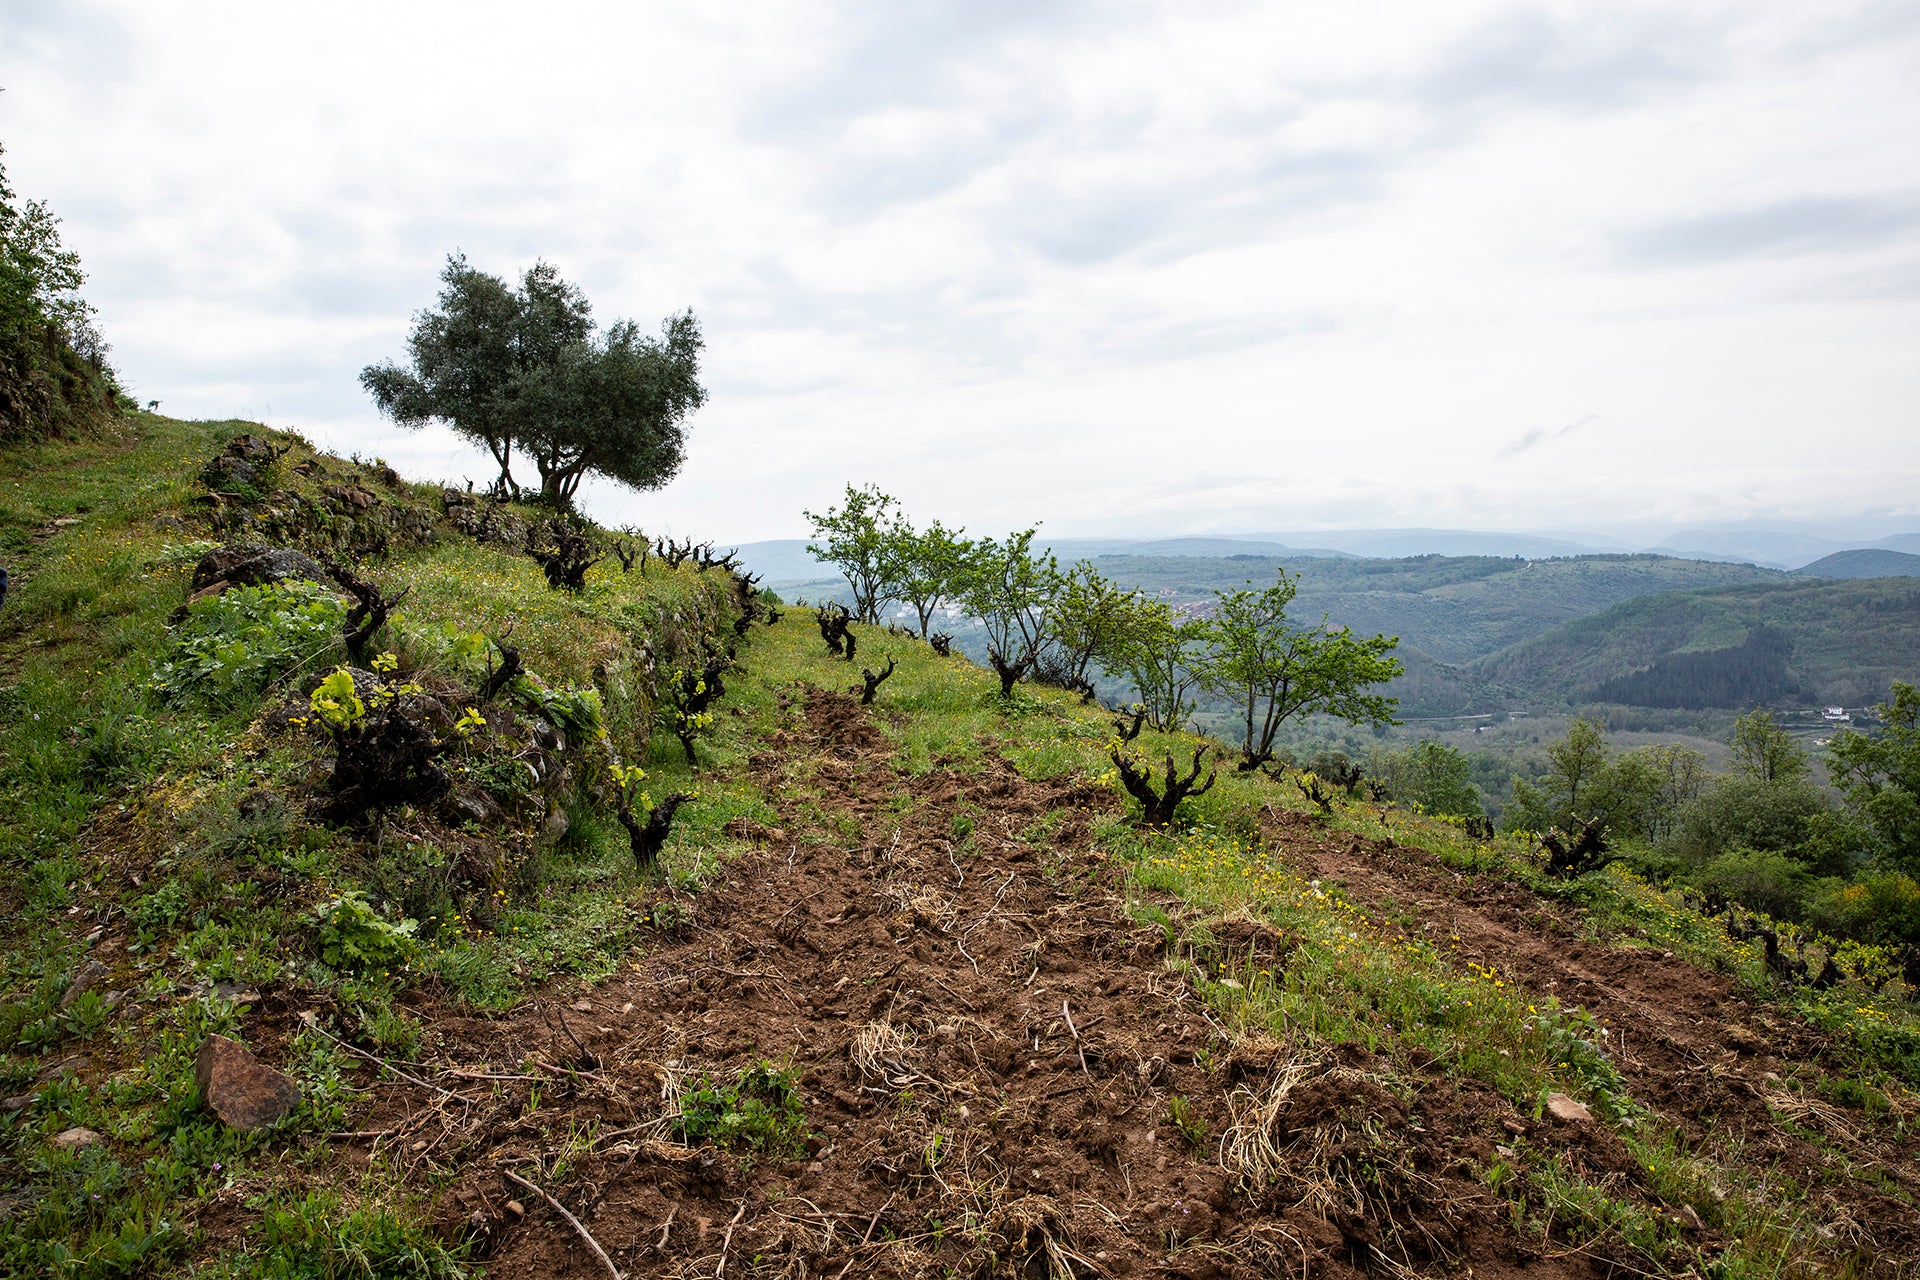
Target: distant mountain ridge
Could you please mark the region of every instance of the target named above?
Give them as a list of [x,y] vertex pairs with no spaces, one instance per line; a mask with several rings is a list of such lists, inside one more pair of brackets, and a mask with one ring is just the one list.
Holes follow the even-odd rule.
[[[1803,569],[1829,576],[1900,576],[1910,571],[1894,560],[1870,575],[1811,568],[1829,557],[1848,551],[1885,551],[1920,556],[1920,531],[1852,539],[1804,529],[1743,525],[1686,528],[1653,539],[1625,541],[1608,535],[1555,532],[1414,528],[1263,532],[1240,535],[1188,535],[1147,538],[1119,537],[1039,538],[1064,560],[1115,555],[1210,558],[1250,555],[1286,563],[1317,559],[1395,559],[1436,556],[1544,559],[1602,555],[1636,554],[1787,570]],[[778,539],[741,544],[742,559],[770,583],[818,582],[836,575],[806,554],[804,539]]]

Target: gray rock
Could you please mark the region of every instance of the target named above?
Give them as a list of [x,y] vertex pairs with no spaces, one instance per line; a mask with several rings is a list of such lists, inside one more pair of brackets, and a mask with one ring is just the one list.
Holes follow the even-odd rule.
[[36,1079],[36,1084],[42,1084],[75,1075],[84,1070],[91,1065],[90,1060],[86,1055],[75,1054],[50,1065],[41,1071]]
[[76,1150],[83,1149],[104,1141],[103,1135],[89,1128],[76,1126],[65,1130],[53,1136],[51,1141],[54,1146],[66,1150]]
[[195,1059],[195,1076],[204,1105],[230,1127],[243,1130],[259,1128],[284,1118],[301,1099],[300,1089],[287,1075],[261,1062],[243,1046],[225,1036],[213,1034],[205,1041]]
[[477,789],[469,788],[452,792],[444,804],[447,812],[456,822],[469,823],[483,827],[493,827],[505,820],[505,812],[490,794]]
[[222,581],[230,587],[255,586],[300,579],[323,583],[330,581],[326,568],[304,553],[290,548],[271,548],[258,544],[233,544],[208,551],[196,564],[189,591],[197,594]]
[[59,1006],[61,1010],[66,1010],[97,983],[110,973],[109,966],[99,961],[89,959],[76,971],[63,995]]

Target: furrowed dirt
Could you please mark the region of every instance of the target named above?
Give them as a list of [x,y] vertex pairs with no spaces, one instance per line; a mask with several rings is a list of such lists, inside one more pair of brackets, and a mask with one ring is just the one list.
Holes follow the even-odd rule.
[[1456,944],[1460,958],[1493,967],[1531,990],[1554,994],[1566,1005],[1583,1007],[1610,1024],[1612,1056],[1635,1096],[1695,1141],[1756,1163],[1778,1166],[1808,1184],[1807,1195],[1834,1238],[1852,1240],[1895,1270],[1920,1254],[1920,1173],[1897,1129],[1827,1103],[1792,1078],[1794,1065],[1838,1060],[1843,1056],[1833,1037],[1742,995],[1732,980],[1653,949],[1611,946],[1587,940],[1577,919],[1522,888],[1453,871],[1419,848],[1349,835],[1329,837],[1305,813],[1268,811],[1268,830],[1286,858],[1305,874],[1337,878],[1356,901],[1414,912],[1426,937]]
[[[1091,847],[1091,818],[1116,798],[1075,781],[1029,781],[1002,760],[904,773],[866,709],[842,694],[796,689],[785,699],[786,726],[751,763],[770,794],[785,794],[777,826],[742,823],[733,834],[753,845],[697,897],[660,891],[643,905],[657,925],[642,959],[606,983],[546,990],[502,1019],[474,1018],[418,1002],[438,1044],[435,1065],[401,1064],[413,1081],[366,1070],[369,1105],[334,1142],[337,1177],[378,1154],[426,1191],[447,1234],[472,1239],[491,1276],[776,1276],[931,1275],[1248,1277],[1437,1274],[1572,1276],[1638,1274],[1640,1256],[1620,1242],[1522,1233],[1482,1173],[1516,1139],[1563,1152],[1570,1168],[1620,1195],[1656,1206],[1640,1169],[1606,1126],[1524,1115],[1492,1089],[1434,1066],[1412,1072],[1349,1047],[1304,1059],[1277,1040],[1229,1037],[1168,958],[1168,934],[1129,916],[1123,874]],[[1283,857],[1306,873],[1341,877],[1356,899],[1390,900],[1524,983],[1611,1018],[1627,1035],[1619,1059],[1637,1097],[1701,1133],[1733,1125],[1754,1150],[1836,1171],[1822,1194],[1843,1238],[1880,1249],[1877,1270],[1894,1275],[1916,1256],[1911,1167],[1881,1139],[1859,1132],[1846,1152],[1887,1172],[1880,1187],[1841,1177],[1818,1113],[1782,1114],[1770,1035],[1783,1051],[1817,1053],[1813,1033],[1745,1004],[1721,978],[1655,954],[1578,941],[1571,921],[1523,890],[1461,880],[1417,851],[1329,832],[1301,815],[1277,814],[1269,834]],[[674,1119],[689,1092],[765,1062],[797,1072],[809,1136],[793,1160],[676,1139]],[[1286,942],[1257,923],[1216,928],[1220,956],[1284,963]],[[270,1045],[293,1017],[268,997],[249,1035]],[[580,1228],[508,1173],[554,1196]]]

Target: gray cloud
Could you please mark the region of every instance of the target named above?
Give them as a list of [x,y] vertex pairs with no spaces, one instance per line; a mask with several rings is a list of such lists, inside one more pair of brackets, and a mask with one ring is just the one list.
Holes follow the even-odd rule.
[[1861,251],[1908,238],[1920,225],[1920,201],[1911,196],[1865,195],[1861,196],[1803,197],[1747,208],[1728,210],[1637,228],[1615,236],[1615,257],[1625,265],[1644,267],[1689,266],[1758,258]]
[[[960,100],[959,73],[991,63],[1017,40],[1040,36],[1057,40],[1117,22],[1141,7],[1130,3],[1103,5],[1086,0],[1039,5],[1018,0],[940,0],[910,5],[873,0],[854,6],[835,36],[833,56],[801,80],[760,96],[745,121],[748,138],[790,144],[822,142],[835,136],[850,120],[886,107],[935,105]],[[967,102],[970,108],[1017,115],[1023,104]]]
[[1514,457],[1533,449],[1542,444],[1560,440],[1564,438],[1597,419],[1597,415],[1590,414],[1557,429],[1539,427],[1531,429],[1517,439],[1500,449],[1496,456],[1500,458]]
[[1442,113],[1499,101],[1584,111],[1612,108],[1636,102],[1651,94],[1696,84],[1706,75],[1714,35],[1677,16],[1654,20],[1608,9],[1590,14],[1567,16],[1521,8],[1492,19],[1459,38],[1410,86],[1417,97]]

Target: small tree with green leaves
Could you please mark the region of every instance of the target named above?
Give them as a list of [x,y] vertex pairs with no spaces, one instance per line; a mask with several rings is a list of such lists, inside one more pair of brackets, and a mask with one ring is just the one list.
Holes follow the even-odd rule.
[[1786,731],[1779,726],[1770,710],[1757,709],[1736,719],[1730,741],[1733,768],[1737,774],[1757,782],[1768,784],[1790,783],[1806,777],[1811,769],[1805,753]]
[[1048,610],[1047,627],[1054,641],[1052,654],[1041,674],[1045,681],[1092,697],[1095,689],[1088,672],[1096,665],[1109,672],[1117,664],[1133,620],[1131,606],[1134,596],[1099,573],[1089,561],[1076,562],[1061,578]]
[[923,531],[916,531],[904,516],[896,517],[884,534],[881,561],[891,566],[898,596],[915,610],[922,639],[928,639],[931,615],[941,604],[957,598],[965,585],[973,544],[962,536],[965,530],[949,530],[936,519]]
[[1286,612],[1298,589],[1298,578],[1281,570],[1273,587],[1222,592],[1204,631],[1209,650],[1201,669],[1203,684],[1235,702],[1243,717],[1241,770],[1251,770],[1273,759],[1275,738],[1285,721],[1310,714],[1326,714],[1357,724],[1389,725],[1398,700],[1371,690],[1399,676],[1403,667],[1391,654],[1399,639],[1379,635],[1364,639],[1323,621],[1317,626],[1295,627]]
[[1848,729],[1836,736],[1828,748],[1829,774],[1841,792],[1845,806],[1844,824],[1858,846],[1882,865],[1912,874],[1920,871],[1920,690],[1913,684],[1898,681],[1893,684],[1893,700],[1875,709],[1884,726],[1872,736]]
[[989,660],[1000,680],[1002,696],[1010,696],[1013,686],[1045,658],[1055,639],[1049,628],[1049,614],[1063,582],[1057,560],[1050,552],[1035,555],[1032,544],[1038,529],[1030,528],[999,540],[987,537],[976,544],[962,596],[966,609],[980,620],[989,638]]
[[897,557],[901,544],[891,531],[897,500],[871,484],[859,487],[847,484],[843,504],[828,508],[824,513],[802,512],[814,527],[807,550],[818,559],[836,565],[846,578],[854,598],[854,617],[867,624],[877,623],[881,609],[898,597],[900,572]]
[[1137,595],[1126,599],[1120,633],[1108,660],[1107,671],[1130,681],[1146,720],[1155,730],[1178,731],[1197,704],[1193,694],[1199,689],[1207,630],[1203,621],[1178,615],[1167,601]]
[[17,202],[0,163],[0,441],[99,425],[111,415],[119,389],[104,359],[108,349],[95,326],[95,311],[78,292],[86,279],[77,253],[61,245],[57,219],[42,201]]

